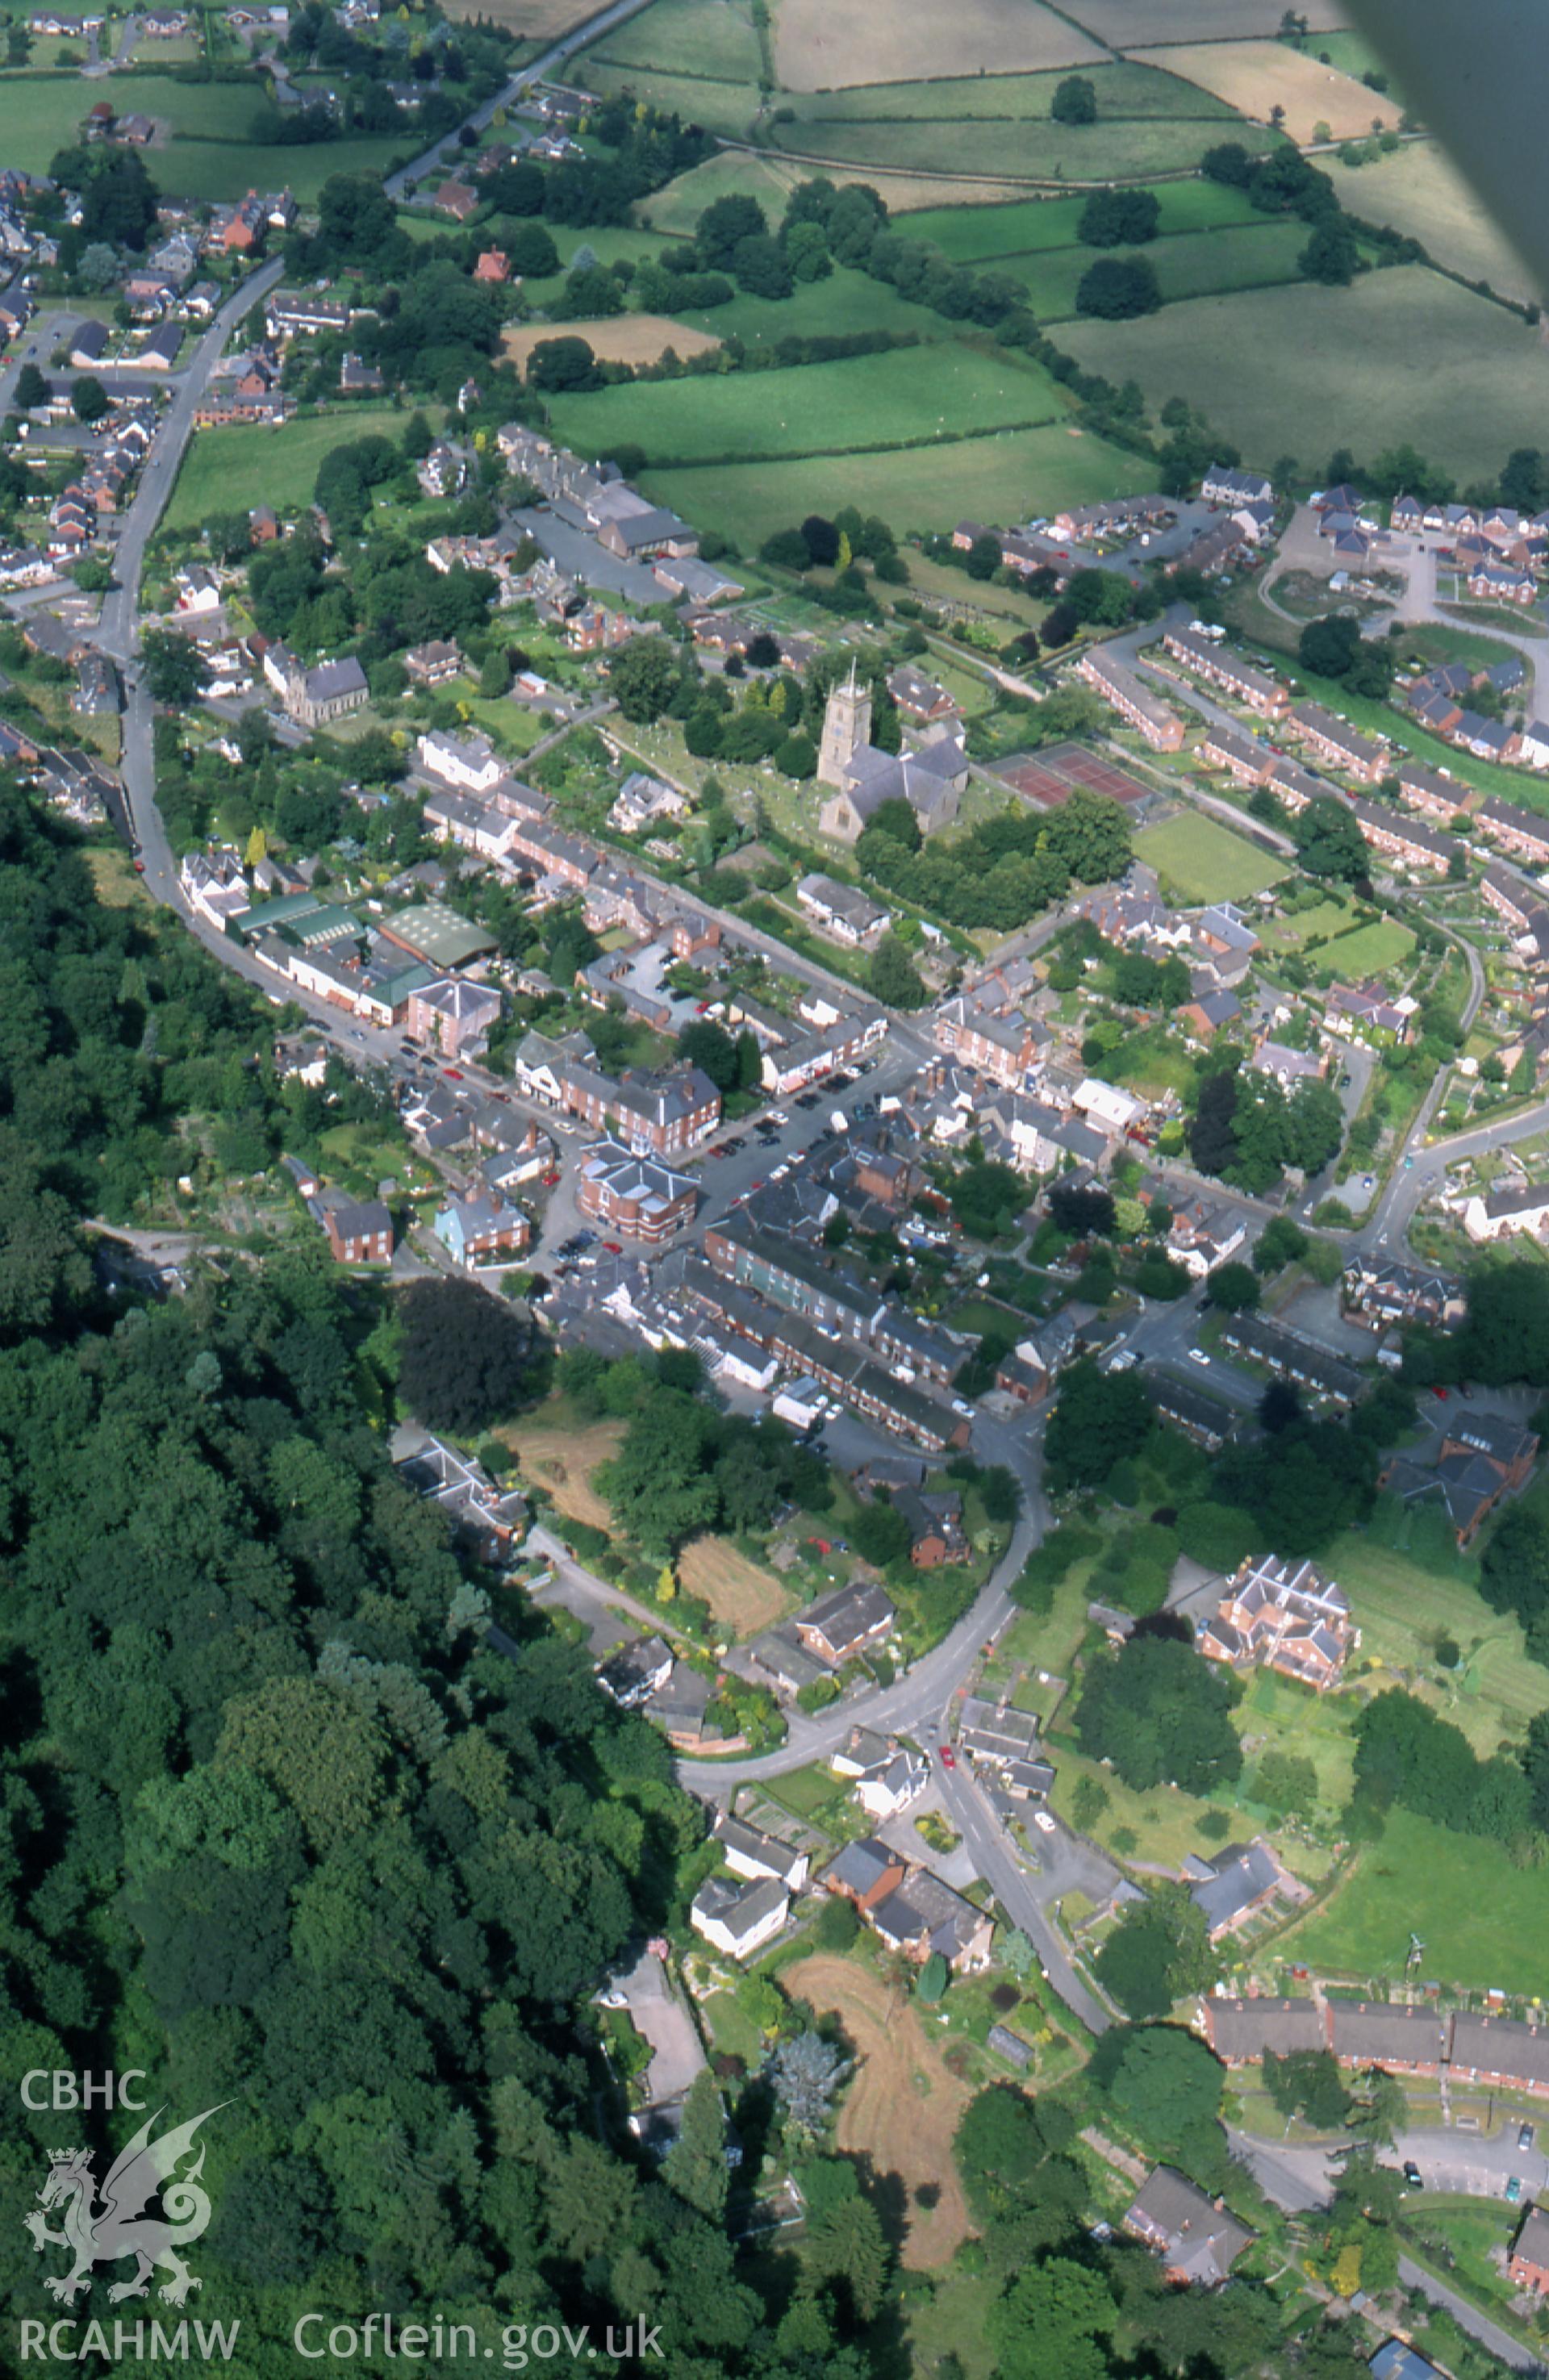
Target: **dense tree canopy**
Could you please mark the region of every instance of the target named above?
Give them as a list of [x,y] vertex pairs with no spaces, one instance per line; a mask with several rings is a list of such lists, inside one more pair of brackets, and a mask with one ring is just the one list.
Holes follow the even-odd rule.
[[1077,1730],[1083,1752],[1093,1760],[1109,1759],[1123,1780],[1141,1792],[1168,1782],[1205,1794],[1233,1781],[1242,1772],[1241,1746],[1229,1715],[1241,1692],[1237,1679],[1216,1664],[1204,1661],[1189,1642],[1137,1631],[1116,1655],[1104,1657],[1091,1666],[1077,1714]]

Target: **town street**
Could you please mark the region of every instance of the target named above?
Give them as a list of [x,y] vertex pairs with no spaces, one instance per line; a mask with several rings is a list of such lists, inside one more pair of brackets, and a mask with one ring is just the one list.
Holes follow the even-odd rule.
[[[1228,2136],[1232,2154],[1247,2166],[1265,2195],[1289,2212],[1309,2212],[1327,2203],[1332,2192],[1325,2174],[1313,2169],[1323,2164],[1321,2154],[1268,2143],[1228,2126]],[[1399,2256],[1399,2281],[1451,2312],[1460,2326],[1511,2369],[1543,2380],[1546,2366],[1490,2317],[1410,2257]],[[1428,2157],[1438,2173],[1453,2170],[1446,2160],[1453,2153],[1443,2148],[1448,2135],[1419,2132],[1404,2136],[1391,2162],[1413,2155],[1424,2175]],[[1476,2157],[1500,2143],[1474,2143],[1468,2153]],[[1524,2161],[1518,2158],[1509,2169],[1522,2170]],[[1545,2161],[1535,2152],[1542,2177]],[[1491,2163],[1491,2181],[1498,2168]]]

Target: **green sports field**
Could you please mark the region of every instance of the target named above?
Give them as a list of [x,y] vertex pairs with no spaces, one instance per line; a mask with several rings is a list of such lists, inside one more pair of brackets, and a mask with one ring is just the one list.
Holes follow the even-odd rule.
[[557,435],[579,452],[600,455],[620,442],[640,444],[654,467],[858,451],[900,442],[955,437],[1050,421],[1063,414],[1062,401],[1051,380],[1038,368],[951,342],[904,352],[889,352],[816,366],[631,384],[552,400],[551,414]]
[[998,432],[934,447],[767,464],[647,470],[642,484],[654,499],[747,548],[815,511],[829,514],[849,503],[885,517],[896,531],[950,529],[962,517],[1000,520],[1035,516],[1066,503],[1087,502],[1144,490],[1155,481],[1144,460],[1095,438],[1058,426],[1020,432]]
[[1157,871],[1167,886],[1187,904],[1244,899],[1282,880],[1289,866],[1203,813],[1189,811],[1156,826],[1144,828],[1135,840],[1136,856]]
[[1421,265],[1365,274],[1349,290],[1304,285],[1174,305],[1144,321],[1111,324],[1084,322],[1061,331],[1061,342],[1084,367],[1120,381],[1131,375],[1158,405],[1176,393],[1195,405],[1247,455],[1300,455],[1309,469],[1339,443],[1361,455],[1405,440],[1464,481],[1496,475],[1512,448],[1531,443],[1549,400],[1549,358],[1535,328]]
[[165,516],[165,526],[173,530],[198,528],[211,514],[241,511],[265,502],[280,511],[310,502],[318,467],[326,454],[344,441],[376,433],[397,439],[406,418],[390,408],[353,408],[293,420],[275,430],[263,425],[236,425],[197,431],[185,459]]
[[1401,1973],[1411,1931],[1425,1943],[1424,1973],[1445,1983],[1535,1997],[1545,1988],[1543,1944],[1549,1940],[1549,1868],[1519,1869],[1503,1848],[1486,1840],[1446,1830],[1398,1809],[1389,1814],[1381,1840],[1361,1853],[1355,1868],[1326,1905],[1280,1937],[1277,1947],[1282,1957],[1363,1980]]

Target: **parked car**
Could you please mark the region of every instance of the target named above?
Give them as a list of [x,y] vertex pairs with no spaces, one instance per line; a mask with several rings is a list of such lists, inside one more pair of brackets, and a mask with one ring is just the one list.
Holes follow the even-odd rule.
[[1524,2122],[1519,2128],[1518,2138],[1518,2148],[1524,2152],[1531,2150],[1534,2144],[1535,2128],[1531,2122]]
[[944,1744],[939,1747],[938,1755],[942,1766],[949,1769],[956,1769],[955,1753],[950,1745]]
[[1415,2190],[1422,2190],[1424,2186],[1422,2178],[1416,2163],[1411,2159],[1405,2161],[1403,2168],[1404,2179],[1409,2187]]
[[1034,1814],[1034,1823],[1042,1832],[1052,1835],[1057,1831],[1055,1820],[1047,1810],[1039,1810]]
[[1505,2198],[1507,2204],[1514,2205],[1519,2203],[1521,2194],[1521,2182],[1519,2177],[1513,2175],[1507,2182],[1504,2193]]

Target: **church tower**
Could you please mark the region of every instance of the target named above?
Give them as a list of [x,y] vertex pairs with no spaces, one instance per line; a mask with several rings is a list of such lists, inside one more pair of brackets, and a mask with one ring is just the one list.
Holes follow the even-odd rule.
[[817,771],[817,781],[841,789],[846,783],[846,769],[855,752],[870,744],[872,706],[869,691],[858,687],[853,661],[847,680],[834,686],[828,698]]

